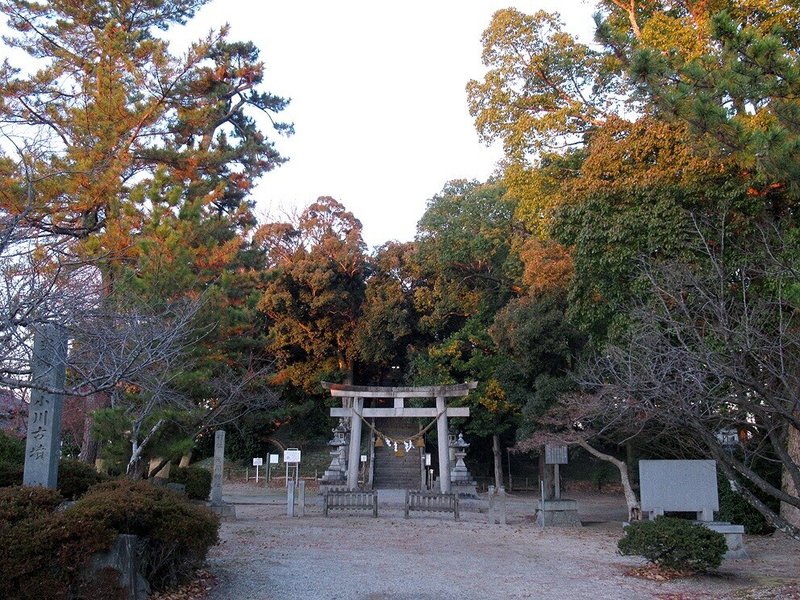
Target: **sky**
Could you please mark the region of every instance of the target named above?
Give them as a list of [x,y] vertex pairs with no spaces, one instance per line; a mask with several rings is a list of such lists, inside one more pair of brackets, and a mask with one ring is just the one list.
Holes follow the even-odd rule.
[[481,62],[481,36],[496,10],[512,6],[529,14],[541,9],[560,12],[569,30],[587,40],[591,39],[593,5],[582,0],[532,0],[515,2],[507,0],[407,0],[398,3],[375,0],[213,0],[198,13],[184,33],[195,38],[227,21],[231,40],[252,40],[259,48],[266,68],[264,90],[292,99],[288,109],[279,114],[279,119],[295,123],[295,134],[290,137],[274,137],[277,148],[290,161],[264,176],[253,194],[261,222],[285,220],[294,211],[300,211],[320,196],[333,196],[362,222],[364,239],[370,249],[389,240],[411,241],[428,201],[452,179],[486,180],[495,170],[502,153],[499,146],[487,147],[481,143],[468,111],[465,87],[470,79],[482,79],[485,69]]

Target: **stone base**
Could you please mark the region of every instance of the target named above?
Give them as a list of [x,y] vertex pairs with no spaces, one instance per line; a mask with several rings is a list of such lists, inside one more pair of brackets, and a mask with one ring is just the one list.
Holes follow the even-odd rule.
[[451,482],[451,492],[456,493],[459,499],[478,499],[478,495],[475,481],[468,482]]
[[226,518],[236,518],[236,513],[235,506],[231,504],[222,503],[224,504],[210,504],[209,506],[210,510],[221,517]]
[[94,555],[89,566],[83,570],[82,576],[89,581],[95,580],[99,571],[111,569],[118,574],[117,584],[126,591],[125,597],[131,600],[144,600],[148,598],[151,590],[148,582],[139,572],[139,545],[137,536],[126,534],[120,534],[109,550]]
[[346,481],[332,482],[326,482],[319,479],[319,494],[323,495],[329,491],[340,490],[347,489]]
[[[541,500],[537,501],[535,515],[537,524],[547,526],[567,526],[578,527],[582,526],[581,522],[578,516],[577,501],[568,499],[561,499],[559,500],[544,500],[544,507]],[[544,523],[541,522],[544,517]]]
[[743,544],[744,525],[735,525],[728,522],[713,522],[695,521],[696,524],[702,525],[712,530],[724,535],[728,549],[724,558],[728,559],[745,558],[749,558]]

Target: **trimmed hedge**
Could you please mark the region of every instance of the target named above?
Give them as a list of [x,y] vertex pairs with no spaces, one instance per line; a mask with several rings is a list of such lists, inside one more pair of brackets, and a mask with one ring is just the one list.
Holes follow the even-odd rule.
[[218,542],[219,518],[205,507],[192,505],[186,500],[170,491],[153,485],[145,481],[137,482],[125,479],[119,479],[100,484],[92,488],[64,513],[103,523],[120,533],[137,535],[142,539],[142,574],[155,589],[163,589],[177,584],[190,578],[195,570],[204,560],[209,548]]
[[[64,501],[57,491],[36,487],[17,487],[0,490],[0,574],[0,597],[39,600],[73,598],[71,590],[78,582],[81,571],[90,561],[93,554],[109,548],[117,534],[103,523],[73,517],[65,511],[57,512],[56,508]],[[96,598],[90,581],[83,587]]]
[[683,570],[704,571],[715,569],[719,567],[727,550],[727,545],[724,535],[686,520],[661,516],[654,520],[634,522],[625,528],[625,535],[618,543],[618,548],[623,555],[638,555],[659,566]]
[[113,572],[101,573],[90,580],[82,576],[94,555],[110,548],[120,533],[138,535],[141,573],[155,589],[163,589],[188,579],[204,559],[210,546],[217,542],[219,519],[206,508],[193,505],[180,496],[146,482],[118,480],[97,484],[67,509],[55,510],[64,499],[52,489],[19,487],[0,490],[0,582],[0,598],[67,600],[77,598],[123,598],[124,591],[116,586]]
[[68,500],[75,500],[83,495],[93,486],[108,480],[108,477],[97,472],[94,467],[81,461],[70,459],[64,459],[59,463],[58,480],[58,488],[64,498]]
[[212,473],[203,467],[171,467],[169,481],[186,485],[186,493],[189,498],[200,500],[207,500],[211,491],[212,479]]
[[0,488],[0,529],[7,528],[27,519],[39,518],[51,513],[65,500],[57,491],[40,487],[19,487]]

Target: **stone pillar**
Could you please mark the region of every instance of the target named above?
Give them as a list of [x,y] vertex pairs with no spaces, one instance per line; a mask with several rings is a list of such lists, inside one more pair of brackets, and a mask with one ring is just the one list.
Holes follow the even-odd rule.
[[210,496],[212,506],[220,506],[223,504],[222,499],[222,488],[224,464],[224,456],[225,434],[225,430],[217,430],[215,433],[214,456],[212,484]]
[[[31,390],[23,481],[24,486],[41,486],[53,489],[57,489],[57,483],[60,448],[60,435],[63,394],[35,388]],[[54,325],[47,325],[35,331],[31,368],[33,385],[53,390],[64,390],[67,347],[67,333],[64,328]]]
[[355,491],[358,487],[358,472],[360,465],[361,427],[361,415],[364,399],[359,397],[353,398],[351,424],[349,455],[347,469],[347,488]]
[[448,442],[448,420],[446,410],[446,397],[436,397],[436,406],[438,418],[437,423],[437,440],[440,488],[441,493],[449,493],[451,490],[450,473],[450,450]]

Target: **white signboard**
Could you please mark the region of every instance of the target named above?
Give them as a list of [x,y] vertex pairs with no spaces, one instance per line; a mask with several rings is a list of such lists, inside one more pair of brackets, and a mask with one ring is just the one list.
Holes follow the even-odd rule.
[[269,462],[271,465],[274,464],[278,464],[279,462],[279,455],[277,454],[269,454]]
[[365,454],[361,454],[360,457],[360,462],[364,463],[367,462],[367,455]]
[[254,457],[252,462],[253,466],[262,466],[263,464],[263,458],[259,457]]
[[285,463],[301,463],[301,450],[294,448],[290,448],[283,451],[283,459]]

